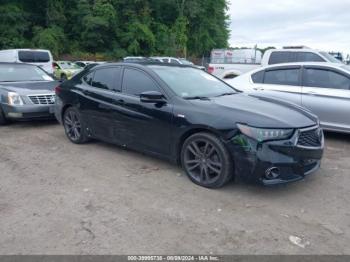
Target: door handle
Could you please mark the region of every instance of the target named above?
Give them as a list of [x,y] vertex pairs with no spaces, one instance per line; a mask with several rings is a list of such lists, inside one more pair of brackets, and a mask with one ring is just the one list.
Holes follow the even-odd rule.
[[126,104],[124,103],[126,102],[122,99],[117,100],[118,103],[122,105]]
[[263,91],[265,89],[261,87],[254,87],[253,89],[257,91]]

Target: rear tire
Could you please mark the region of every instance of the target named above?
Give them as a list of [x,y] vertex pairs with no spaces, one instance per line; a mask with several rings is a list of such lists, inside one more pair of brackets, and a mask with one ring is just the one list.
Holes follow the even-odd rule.
[[82,120],[81,115],[78,109],[74,107],[70,107],[64,112],[63,121],[63,125],[67,136],[70,141],[76,144],[82,144],[86,143],[89,139],[89,138],[87,134],[86,128]]
[[233,166],[233,162],[227,149],[221,140],[213,134],[202,132],[195,134],[186,139],[182,147],[181,156],[181,163],[187,175],[191,181],[198,185],[209,188],[219,188],[225,185],[228,181],[232,179],[234,171]]
[[1,107],[0,108],[0,125],[4,125],[8,123],[8,120],[7,120],[3,111]]

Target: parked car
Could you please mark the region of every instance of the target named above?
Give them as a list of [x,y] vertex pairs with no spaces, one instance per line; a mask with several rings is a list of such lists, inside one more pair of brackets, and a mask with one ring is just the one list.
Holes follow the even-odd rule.
[[235,175],[240,175],[248,181],[254,181],[267,185],[283,183],[299,180],[318,169],[323,151],[323,134],[318,125],[318,118],[302,108],[271,99],[256,98],[239,92],[217,78],[201,70],[188,66],[161,64],[112,63],[93,67],[89,70],[85,70],[56,88],[56,117],[63,125],[67,136],[70,141],[77,144],[86,143],[91,137],[158,156],[180,163],[191,180],[201,186],[213,188],[221,187]]
[[133,63],[148,62],[158,62],[158,61],[152,58],[139,56],[131,56],[123,58],[123,62],[129,63]]
[[222,58],[218,58],[217,50],[213,50],[211,54],[211,62],[208,67],[208,72],[220,78],[225,79],[231,79],[245,73],[256,69],[265,66],[284,63],[303,62],[319,62],[342,63],[340,61],[328,53],[303,47],[298,47],[294,48],[290,47],[287,47],[283,49],[271,49],[266,51],[260,62],[260,59],[253,59],[245,61],[239,61],[232,59],[234,52],[239,52],[236,50],[229,50],[232,52],[231,56],[225,55],[225,51],[221,51],[223,52]]
[[68,61],[55,61],[53,64],[55,71],[54,70],[54,75],[56,78],[61,80],[64,81],[71,78],[72,76],[83,69],[83,68],[72,62]]
[[8,50],[1,50],[0,53],[0,62],[17,63],[26,63],[33,64],[39,66],[43,69],[50,74],[53,74],[54,71],[53,66],[53,60],[51,52],[49,50],[35,49],[10,49]]
[[89,64],[94,63],[94,61],[75,61],[74,63],[79,66],[79,67],[84,68]]
[[294,63],[290,64],[285,64],[270,66],[255,70],[231,80],[227,80],[227,83],[244,92],[272,97],[289,101],[304,107],[310,110],[319,117],[322,127],[326,130],[350,133],[350,119],[349,115],[350,109],[350,67],[344,64],[338,63]]
[[188,59],[183,58],[165,57],[150,57],[153,59],[163,63],[167,63],[174,64],[183,65],[192,66],[202,70],[205,70],[205,68],[204,66],[200,66],[196,65],[192,62],[187,60]]
[[28,120],[42,118],[54,118],[54,110],[55,96],[54,89],[59,83],[56,81],[41,68],[34,65],[19,63],[0,63],[0,125],[6,124],[8,120]]

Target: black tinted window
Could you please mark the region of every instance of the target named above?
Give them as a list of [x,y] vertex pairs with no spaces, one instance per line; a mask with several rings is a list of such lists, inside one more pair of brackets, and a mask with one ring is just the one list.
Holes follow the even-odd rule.
[[120,67],[113,67],[111,68],[107,68],[99,69],[95,71],[91,85],[95,87],[103,89],[116,90],[118,85],[120,72]]
[[263,83],[264,73],[264,71],[260,71],[258,72],[253,74],[252,77],[252,81],[255,83]]
[[139,95],[143,92],[150,91],[160,91],[153,79],[152,79],[144,73],[138,70],[126,68],[124,72],[123,83],[123,92],[128,94],[135,95]]
[[48,62],[50,61],[50,57],[48,52],[40,51],[18,51],[18,57],[21,62],[34,63],[36,62],[41,63]]
[[277,69],[279,70],[275,70],[267,71],[265,72],[264,83],[269,84],[289,85],[299,85],[299,69]]
[[328,70],[316,69],[306,69],[305,71],[304,82],[304,86],[315,87],[329,88],[340,89],[349,89],[350,85],[350,79],[347,77],[343,75],[333,71]]
[[[296,55],[296,62],[323,62],[326,61],[319,56],[319,55],[309,52],[297,52]],[[293,60],[292,62],[294,62]]]
[[273,64],[284,63],[290,62],[290,53],[292,52],[272,52],[270,56],[269,63],[269,64]]

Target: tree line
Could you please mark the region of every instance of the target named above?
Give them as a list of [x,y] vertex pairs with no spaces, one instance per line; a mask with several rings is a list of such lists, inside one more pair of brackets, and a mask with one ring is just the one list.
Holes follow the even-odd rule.
[[0,49],[17,48],[42,48],[51,50],[56,58],[64,54],[70,54],[77,57],[85,57],[93,54],[114,59],[130,55],[150,56],[155,55],[178,56],[207,56],[212,48],[225,48],[229,37],[227,9],[227,0],[0,0]]

